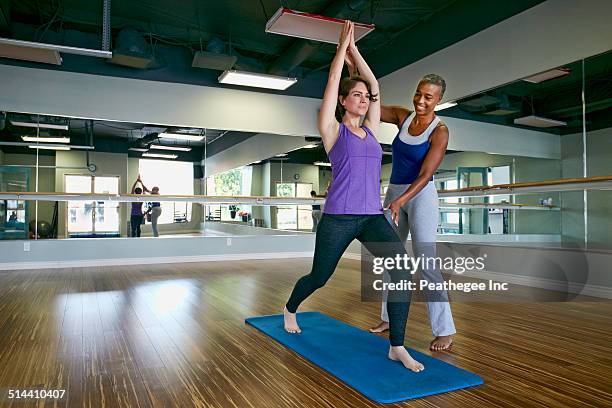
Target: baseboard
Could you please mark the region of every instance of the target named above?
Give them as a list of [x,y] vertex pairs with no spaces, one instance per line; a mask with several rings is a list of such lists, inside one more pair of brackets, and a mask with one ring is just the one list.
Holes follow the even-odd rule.
[[133,265],[175,263],[202,262],[236,261],[243,260],[281,259],[302,258],[312,258],[314,251],[303,251],[301,252],[250,253],[238,254],[210,255],[182,256],[162,257],[132,258],[108,259],[100,259],[65,261],[24,262],[6,263],[0,263],[0,270],[48,269],[53,268],[66,268],[104,266]]
[[[571,293],[600,298],[612,299],[612,288],[605,286],[589,284],[570,283],[551,279],[537,277],[511,274],[491,271],[478,271],[477,273],[465,271],[462,275],[469,277],[500,282],[505,282],[513,284],[539,288],[549,290]],[[361,254],[355,253],[344,253],[343,258],[361,261]]]

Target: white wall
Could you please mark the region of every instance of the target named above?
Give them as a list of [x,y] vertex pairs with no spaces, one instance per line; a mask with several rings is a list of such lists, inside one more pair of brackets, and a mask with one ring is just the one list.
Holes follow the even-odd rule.
[[0,97],[0,111],[24,112],[73,117],[177,126],[269,133],[298,136],[317,136],[316,117],[320,102],[318,99],[268,94],[258,92],[173,83],[169,83],[114,77],[0,65],[0,78],[10,78],[2,83],[3,88]]
[[611,47],[612,27],[610,20],[612,13],[612,3],[608,0],[548,0],[388,75],[380,79],[381,95],[386,104],[406,105],[419,79],[425,74],[436,73],[444,77],[448,84],[445,100],[450,101],[471,95],[572,62],[608,51]]
[[202,161],[202,165],[205,166],[205,171],[206,177],[249,164],[256,161],[263,160],[299,148],[308,144],[303,137],[290,137],[274,134],[256,134],[256,135]]
[[[39,168],[38,175],[38,191],[41,192],[55,191],[55,170],[47,168]],[[36,165],[36,154],[5,154],[2,164],[7,165],[22,165],[29,166]],[[38,220],[45,221],[51,224],[54,210],[54,202],[44,202],[38,202]],[[35,168],[29,167],[31,174],[28,192],[36,192],[36,187],[37,173]],[[39,157],[39,166],[55,166],[55,157],[51,156],[40,156]],[[28,223],[36,218],[36,202],[29,202],[28,213]]]
[[[459,151],[469,151],[518,156],[560,159],[560,139],[558,135],[532,130],[528,130],[494,124],[447,117],[441,117],[449,129],[449,138],[448,149]],[[383,123],[378,139],[382,143],[391,144],[397,133],[397,126]]]

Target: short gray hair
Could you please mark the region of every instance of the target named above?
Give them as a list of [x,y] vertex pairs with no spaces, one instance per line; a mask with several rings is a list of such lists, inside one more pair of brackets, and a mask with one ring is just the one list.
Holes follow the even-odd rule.
[[441,90],[441,94],[440,97],[443,97],[444,94],[446,89],[446,83],[444,79],[440,76],[436,74],[427,74],[419,81],[419,85],[421,83],[427,83],[435,85],[440,86]]

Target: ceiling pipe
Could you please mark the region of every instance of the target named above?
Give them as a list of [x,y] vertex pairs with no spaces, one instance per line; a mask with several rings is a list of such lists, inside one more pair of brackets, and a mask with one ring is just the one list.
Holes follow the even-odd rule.
[[[267,73],[275,75],[281,75],[285,76],[307,59],[322,46],[323,43],[314,41],[298,39],[294,41],[291,46],[268,67]],[[353,19],[370,3],[366,0],[338,0],[333,2],[325,9],[320,14],[330,17],[345,19]]]

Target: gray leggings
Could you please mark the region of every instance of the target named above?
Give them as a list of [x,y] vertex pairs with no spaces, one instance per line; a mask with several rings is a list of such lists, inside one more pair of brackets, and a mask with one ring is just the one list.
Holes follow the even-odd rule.
[[[430,181],[414,198],[404,205],[398,215],[399,217],[397,226],[391,221],[390,212],[386,211],[385,215],[400,237],[401,242],[405,243],[410,232],[414,256],[421,254],[427,257],[436,257],[435,245],[438,222],[438,197],[434,182]],[[442,292],[444,299],[435,301],[429,301],[427,304],[431,327],[434,336],[441,336],[450,335],[456,332],[451,311],[446,292]],[[409,185],[402,185],[390,184],[385,197],[385,207],[406,191]],[[443,278],[440,271],[436,268],[421,269],[422,278],[432,282],[442,282]],[[383,321],[389,321],[386,307],[385,294],[383,294],[381,317]]]
[[154,238],[159,236],[158,228],[158,219],[161,215],[162,211],[161,207],[153,207],[151,210],[151,224]]

